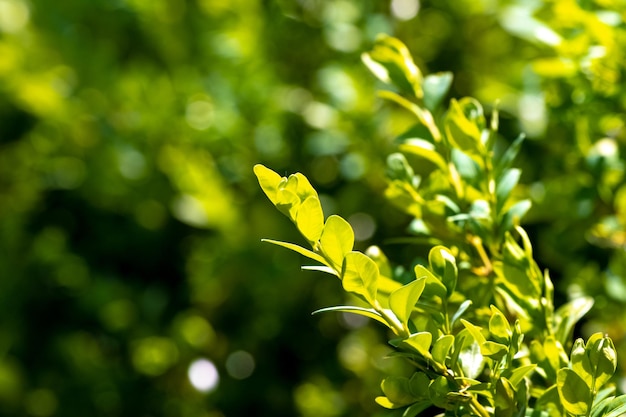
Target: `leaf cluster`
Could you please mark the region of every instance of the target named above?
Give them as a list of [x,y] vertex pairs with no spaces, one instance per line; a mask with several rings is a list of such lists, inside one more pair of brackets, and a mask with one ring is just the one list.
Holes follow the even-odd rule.
[[[339,277],[344,290],[361,300],[361,305],[327,307],[317,312],[341,311],[369,317],[389,328],[393,356],[402,358],[411,370],[410,376],[388,375],[381,383],[382,396],[376,397],[377,404],[390,409],[401,409],[404,417],[416,416],[432,406],[442,410],[445,415],[500,416],[620,415],[626,406],[626,397],[615,397],[610,380],[616,370],[616,352],[611,339],[601,333],[571,343],[573,326],[594,304],[590,298],[576,298],[556,310],[553,299],[553,286],[547,271],[542,272],[534,260],[531,242],[519,221],[531,205],[528,200],[516,198],[515,191],[521,172],[512,165],[523,139],[517,139],[500,156],[495,154],[499,116],[495,110],[488,125],[482,106],[473,98],[452,99],[447,109],[439,109],[453,78],[449,73],[424,76],[401,41],[387,36],[379,37],[372,51],[363,55],[363,60],[376,76],[391,87],[380,95],[398,104],[414,115],[417,123],[399,144],[399,151],[388,158],[389,185],[386,194],[392,203],[414,217],[413,232],[436,243],[430,250],[427,263],[415,265],[411,281],[401,285],[381,249],[373,246],[364,253],[354,250],[354,232],[348,222],[335,214],[325,219],[318,194],[304,175],[297,173],[284,178],[261,164],[253,168],[263,191],[278,210],[289,218],[307,241],[309,247],[272,240],[268,242],[293,250],[318,263],[307,268]],[[431,166],[419,177],[409,158]]]

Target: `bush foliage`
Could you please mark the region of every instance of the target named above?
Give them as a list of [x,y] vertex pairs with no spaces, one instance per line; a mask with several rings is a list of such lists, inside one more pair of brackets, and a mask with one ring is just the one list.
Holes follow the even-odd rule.
[[[323,228],[350,235],[345,221],[354,233],[354,250],[376,261],[379,276],[374,299],[385,311],[391,293],[414,280],[418,264],[437,278],[437,256],[455,262],[457,286],[433,296],[425,282],[418,301],[438,307],[437,315],[409,314],[396,305],[390,324],[399,332],[440,331],[473,344],[466,322],[481,328],[485,340],[516,350],[511,341],[494,339],[488,324],[497,307],[513,332],[518,318],[524,347],[553,335],[570,359],[574,359],[569,343],[581,337],[590,353],[599,333],[612,339],[619,360],[611,381],[623,393],[626,349],[623,313],[626,294],[624,147],[624,6],[621,1],[554,0],[531,2],[508,0],[311,0],[287,1],[141,0],[85,1],[0,0],[0,408],[5,416],[192,416],[215,417],[263,414],[278,416],[373,416],[405,412],[381,408],[373,399],[412,378],[403,359],[382,359],[397,348],[387,343],[393,331],[351,313],[308,315],[331,305],[374,309],[354,293],[337,291],[337,283],[310,272],[298,273],[299,258],[258,242],[264,237],[299,243],[314,254],[319,222],[304,227],[312,245],[265,201],[250,168],[258,162],[282,175],[298,171],[307,174],[324,211]],[[546,389],[566,363],[539,364],[522,379]],[[326,266],[341,274],[346,239],[343,235]],[[525,294],[554,302],[554,307],[525,305]],[[487,390],[472,394],[485,407],[491,407]],[[482,354],[486,370],[498,370],[498,362]],[[410,61],[409,50],[415,58],[407,73],[392,68]],[[510,269],[519,276],[528,272],[528,281],[508,280]],[[578,312],[557,326],[569,307]],[[382,378],[399,377],[380,391]],[[489,384],[485,371],[472,379]],[[349,255],[355,265],[366,261],[359,255]],[[321,218],[313,199],[306,206]],[[376,42],[379,32],[388,34],[386,42]],[[553,308],[553,323],[542,322]],[[418,286],[404,296],[417,298]],[[359,57],[370,50],[365,66]]]

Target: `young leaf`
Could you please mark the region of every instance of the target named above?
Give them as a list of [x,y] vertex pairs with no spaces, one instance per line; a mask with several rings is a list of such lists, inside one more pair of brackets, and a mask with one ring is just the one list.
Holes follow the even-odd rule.
[[527,375],[534,370],[538,366],[535,364],[531,364],[529,365],[525,365],[514,369],[508,368],[504,371],[502,375],[508,379],[515,388],[523,379]]
[[403,144],[399,145],[399,150],[405,153],[415,155],[425,159],[431,162],[438,168],[443,171],[447,171],[447,165],[444,158],[437,152],[433,144],[425,140],[416,138],[406,140]]
[[626,395],[622,395],[613,399],[608,406],[606,410],[609,411],[602,417],[618,417],[624,415],[626,412]]
[[278,186],[283,178],[279,174],[261,164],[256,164],[253,169],[254,172],[263,191],[272,203],[275,205],[277,204],[277,196]]
[[361,296],[371,305],[375,305],[377,290],[377,282],[379,274],[378,267],[375,262],[361,252],[352,251],[347,254],[344,259],[342,271],[342,283],[343,287],[346,291],[354,293]]
[[434,360],[444,366],[446,361],[447,356],[451,348],[455,341],[455,337],[452,335],[442,335],[434,344],[432,350],[432,356]]
[[456,287],[458,275],[458,270],[456,264],[456,259],[448,249],[442,246],[436,246],[429,251],[429,262],[431,269],[436,275],[440,277],[446,288],[448,297],[453,293]]
[[617,363],[615,348],[611,339],[601,333],[596,333],[588,339],[586,349],[589,359],[590,365],[595,378],[595,385],[592,389],[598,389],[607,382],[612,377],[615,372]]
[[424,289],[426,281],[426,277],[421,277],[405,285],[391,293],[389,297],[389,305],[391,309],[403,325],[405,329],[408,329],[408,322],[411,314]]
[[342,266],[345,255],[353,250],[354,240],[354,233],[352,228],[348,222],[342,218],[336,215],[330,215],[326,221],[320,239],[321,250],[324,254],[331,262],[334,268],[340,270]]
[[441,73],[431,74],[425,77],[422,85],[424,94],[424,103],[430,111],[434,111],[439,105],[449,90],[453,79],[453,74],[449,72],[439,72]]
[[373,49],[368,53],[362,54],[362,60],[375,75],[384,82],[395,84],[401,91],[414,94],[418,99],[423,96],[422,85],[422,75],[420,70],[415,64],[409,51],[405,45],[399,40],[384,34],[380,34],[376,40]]
[[298,209],[295,222],[298,229],[307,240],[312,243],[317,242],[320,238],[324,225],[324,217],[320,201],[317,196],[309,196],[302,203]]
[[450,103],[450,107],[444,121],[444,125],[447,139],[451,146],[458,148],[465,152],[482,155],[483,146],[481,142],[481,128],[465,114],[464,110],[470,108],[470,102],[473,106],[475,110],[479,109],[482,115],[482,107],[475,101],[468,99],[464,99],[460,102],[452,98]]
[[500,212],[504,206],[510,195],[512,190],[514,189],[518,182],[521,175],[521,170],[513,168],[505,171],[501,177],[499,178],[496,186],[497,212]]
[[480,346],[484,345],[486,341],[485,337],[482,333],[480,327],[476,326],[468,321],[463,319],[459,320],[469,332],[474,339],[478,344]]
[[513,162],[517,155],[525,138],[523,134],[516,138],[514,142],[510,145],[500,158],[496,167],[496,172],[500,173],[509,168],[512,162]]
[[555,311],[554,316],[554,325],[555,323],[554,333],[557,340],[563,345],[567,343],[570,340],[574,326],[591,308],[595,301],[590,297],[580,297],[572,300],[565,304]]
[[326,312],[345,312],[359,315],[367,317],[375,320],[389,327],[390,327],[386,320],[377,312],[375,310],[354,306],[334,306],[320,309],[313,312],[312,314],[316,314]]
[[591,402],[591,393],[588,386],[582,378],[571,369],[567,368],[561,368],[557,374],[557,387],[561,403],[567,412],[576,415],[586,415],[589,409],[589,406]]
[[262,239],[262,241],[286,248],[299,253],[322,264],[329,266],[327,261],[320,255],[312,251],[297,245],[290,243],[284,242],[268,239]]
[[585,382],[590,389],[593,389],[594,371],[591,367],[591,364],[589,360],[583,339],[578,338],[574,343],[571,351],[570,358],[571,367]]
[[466,300],[462,303],[461,304],[458,309],[454,314],[451,319],[451,326],[454,327],[456,323],[465,312],[472,304],[472,300],[468,299],[469,300]]
[[420,332],[411,335],[407,338],[402,341],[405,344],[409,346],[426,358],[431,357],[429,350],[432,342],[432,334],[429,332]]
[[436,296],[445,299],[447,295],[447,290],[440,280],[435,277],[429,270],[422,265],[416,265],[414,269],[415,274],[416,278],[426,277],[425,289],[424,290],[423,295],[429,297]]
[[409,387],[409,379],[405,377],[395,376],[389,376],[382,381],[381,386],[382,391],[395,408],[413,403],[416,399],[411,394]]
[[502,312],[493,305],[490,306],[492,315],[489,321],[489,330],[492,335],[496,341],[503,343],[508,343],[512,334],[512,331],[510,325]]

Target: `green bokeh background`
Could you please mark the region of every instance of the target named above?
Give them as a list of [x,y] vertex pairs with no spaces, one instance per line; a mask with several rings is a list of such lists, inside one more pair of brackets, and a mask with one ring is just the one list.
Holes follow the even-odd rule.
[[[316,272],[301,272],[299,256],[259,242],[263,237],[302,243],[294,227],[266,201],[252,174],[252,165],[260,162],[283,174],[302,171],[320,192],[326,214],[339,213],[353,224],[361,251],[376,241],[397,264],[408,264],[420,248],[386,244],[390,238],[405,236],[409,220],[383,200],[385,156],[394,150],[394,138],[410,126],[409,116],[375,98],[378,84],[359,59],[381,31],[404,40],[425,72],[452,71],[455,75],[451,96],[475,95],[489,109],[500,99],[502,136],[511,142],[521,131],[529,136],[519,162],[524,171],[522,190],[536,203],[526,222],[541,266],[550,268],[560,301],[584,292],[596,297],[596,306],[577,333],[608,332],[620,350],[621,376],[626,368],[624,304],[626,300],[624,233],[626,206],[622,155],[625,147],[624,112],[626,93],[622,88],[625,5],[620,1],[536,2],[485,0],[418,1],[414,0],[91,0],[0,0],[0,414],[6,416],[175,416],[192,417],[253,416],[387,416],[374,402],[382,372],[389,369],[381,328],[339,315],[309,316],[312,310],[344,302],[337,282]],[[189,368],[202,360],[214,364],[219,380],[203,393],[190,383]],[[613,23],[597,24],[590,18],[601,8]],[[557,48],[548,41],[557,33],[565,39]],[[588,56],[600,45],[606,53],[598,59]],[[537,15],[547,26],[530,17],[531,11],[544,5]],[[573,13],[565,25],[562,10]]]

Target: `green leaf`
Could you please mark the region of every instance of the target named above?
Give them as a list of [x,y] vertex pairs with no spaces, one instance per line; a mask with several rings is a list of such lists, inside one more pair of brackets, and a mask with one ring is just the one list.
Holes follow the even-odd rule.
[[530,209],[532,205],[531,200],[525,199],[514,203],[504,214],[500,223],[500,231],[505,232],[510,231],[526,214]]
[[603,386],[613,375],[616,369],[617,361],[615,348],[611,339],[601,333],[596,333],[588,339],[586,349],[592,371],[595,377],[595,385],[592,389],[596,390]]
[[295,222],[296,220],[298,209],[300,205],[300,201],[294,189],[294,191],[284,188],[279,188],[276,195],[276,208],[290,219]]
[[411,394],[409,387],[409,378],[398,376],[388,376],[382,381],[381,386],[382,391],[395,408],[399,406],[407,405],[413,403],[416,399]]
[[[423,401],[417,402],[413,404],[406,408],[405,412],[402,415],[402,417],[415,417],[432,405],[430,401],[430,400],[426,401]],[[428,392],[427,390],[424,392]]]
[[453,99],[451,100],[449,109],[444,121],[444,126],[447,139],[451,146],[461,149],[462,151],[479,155],[483,153],[483,145],[481,142],[481,133],[482,129],[476,122],[481,119],[475,113],[482,115],[482,108],[479,103],[472,99],[465,98],[460,101]]
[[295,223],[298,229],[307,240],[312,243],[317,242],[320,238],[324,225],[324,217],[320,201],[317,196],[309,196],[302,203],[298,209]]
[[508,343],[512,334],[511,327],[503,313],[493,305],[490,306],[492,315],[489,321],[489,331],[496,341],[503,343]]
[[414,170],[408,162],[405,156],[401,153],[396,152],[389,155],[386,160],[386,171],[387,177],[391,180],[397,180],[401,181],[414,185],[415,175]]
[[494,417],[512,417],[515,410],[515,390],[510,382],[505,378],[499,378],[496,383],[496,387],[494,399],[495,411]]
[[508,351],[508,347],[502,344],[490,341],[486,341],[480,346],[481,350],[481,354],[484,356],[489,357],[495,360],[499,360],[506,355]]
[[557,386],[555,383],[554,385],[544,391],[538,399],[535,405],[535,410],[543,410],[550,417],[563,417],[565,414],[563,410]]
[[306,177],[302,174],[298,172],[289,176],[288,182],[290,183],[296,179],[295,183],[296,185],[295,192],[298,197],[300,201],[304,201],[310,197],[314,197],[319,199],[318,193],[316,191],[312,186]]
[[503,376],[507,377],[507,378],[515,388],[522,381],[524,377],[534,370],[538,366],[535,364],[531,364],[529,365],[525,365],[517,368],[511,369],[513,368],[508,368],[503,372]]
[[590,389],[593,389],[594,371],[591,367],[591,364],[589,360],[583,339],[578,338],[574,343],[571,351],[570,358],[571,367],[585,382]]
[[430,379],[425,373],[421,372],[415,372],[411,377],[409,381],[409,389],[412,396],[418,399],[428,399],[428,388],[430,383]]
[[442,298],[440,299],[445,299],[447,295],[447,289],[440,280],[433,275],[431,271],[430,271],[422,265],[416,265],[414,269],[415,274],[416,278],[426,277],[425,287],[423,292],[423,296],[428,297],[436,296]]
[[452,335],[443,335],[437,339],[433,346],[432,351],[432,356],[434,360],[444,366],[446,366],[446,359],[449,352],[455,341],[455,337]]
[[462,303],[461,304],[451,319],[451,326],[454,327],[456,323],[465,312],[472,304],[472,300],[468,299],[469,300],[466,300]]
[[313,312],[312,314],[316,314],[326,312],[345,312],[359,315],[367,317],[377,321],[391,328],[387,322],[378,312],[374,310],[361,307],[353,306],[334,306],[320,309]]
[[554,330],[555,338],[563,345],[567,343],[571,339],[574,326],[591,308],[595,301],[590,297],[580,297],[572,300],[557,309],[554,314],[554,320],[555,326]]
[[447,379],[443,376],[439,376],[430,383],[429,390],[429,395],[432,402],[435,406],[442,408],[446,408],[448,405],[448,394],[452,392],[457,392],[452,382]]
[[512,191],[517,184],[521,175],[521,170],[513,168],[505,171],[503,174],[498,180],[496,187],[496,196],[497,202],[496,209],[498,213],[502,210]]
[[484,367],[485,361],[481,351],[480,344],[474,340],[468,347],[459,352],[458,359],[461,365],[461,367],[465,376],[472,379],[476,379],[480,374]]
[[402,343],[407,345],[412,348],[423,356],[427,358],[432,357],[429,351],[432,341],[432,334],[429,332],[420,332],[411,335],[407,338],[401,341]]
[[426,277],[421,277],[405,285],[391,293],[389,297],[389,304],[390,308],[403,325],[405,329],[408,329],[408,322],[411,314],[424,289],[426,281]]
[[626,414],[626,395],[622,395],[613,399],[608,406],[606,410],[609,411],[602,417],[618,417]]
[[520,149],[525,137],[522,133],[521,135],[517,137],[513,143],[512,143],[498,160],[498,163],[496,167],[496,172],[500,173],[504,171],[509,168],[519,152]]
[[286,248],[299,253],[322,264],[329,266],[326,260],[320,255],[312,251],[297,245],[290,243],[284,242],[268,239],[262,239],[262,241]]
[[449,90],[453,79],[453,74],[450,72],[439,72],[441,73],[431,74],[425,77],[422,86],[424,94],[424,103],[429,110],[434,111],[439,105]]
[[482,346],[486,341],[485,337],[482,333],[481,328],[463,319],[460,319],[461,322],[471,335],[478,344],[480,346]]
[[343,264],[343,260],[346,254],[353,250],[354,242],[354,233],[352,228],[348,222],[342,218],[336,215],[330,215],[326,221],[320,239],[321,250],[330,261],[334,268],[340,271]]
[[415,155],[431,162],[438,168],[443,171],[447,171],[447,165],[444,158],[437,152],[433,144],[425,140],[417,138],[406,139],[404,143],[399,145],[399,150],[405,153]]
[[591,400],[591,393],[588,386],[582,378],[571,369],[567,368],[561,368],[557,374],[557,386],[560,399],[565,410],[574,415],[583,415],[587,414]]
[[277,205],[277,197],[278,187],[280,183],[283,178],[277,173],[261,164],[256,164],[253,169],[254,172],[263,191],[269,199],[274,205]]
[[423,95],[422,86],[422,73],[414,62],[408,49],[400,40],[384,34],[379,34],[372,49],[370,52],[362,54],[362,60],[374,75],[384,82],[395,84],[401,91],[413,94],[420,99]]
[[354,293],[361,296],[371,305],[375,305],[377,290],[377,282],[379,274],[378,267],[375,262],[361,252],[352,251],[347,254],[344,259],[341,277],[343,287],[346,291]]
[[441,278],[442,282],[446,288],[446,292],[448,297],[452,295],[456,287],[458,276],[458,270],[456,264],[456,259],[448,249],[442,246],[436,246],[429,251],[429,262],[431,269],[437,276]]

